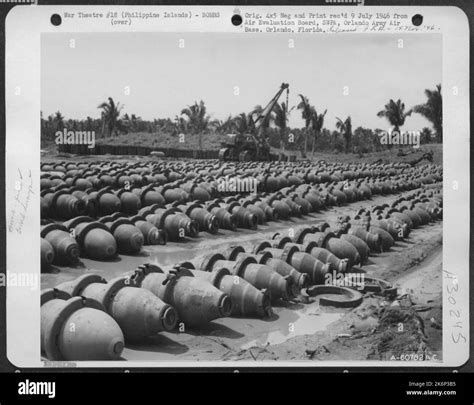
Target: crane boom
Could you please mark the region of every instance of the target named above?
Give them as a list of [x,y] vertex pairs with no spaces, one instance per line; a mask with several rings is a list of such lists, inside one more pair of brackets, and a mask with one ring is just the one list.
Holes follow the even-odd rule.
[[259,132],[261,126],[273,109],[274,106],[277,102],[284,90],[289,88],[289,84],[287,83],[282,83],[280,88],[273,98],[270,101],[267,105],[260,113],[256,119],[254,120],[255,126],[257,133]]
[[289,83],[282,83],[280,88],[264,109],[259,113],[258,117],[254,120],[255,128],[255,134],[252,135],[259,151],[261,147],[265,146],[270,150],[270,146],[267,140],[262,133],[262,125],[265,121],[273,109],[279,98],[285,89],[288,91],[289,87]]

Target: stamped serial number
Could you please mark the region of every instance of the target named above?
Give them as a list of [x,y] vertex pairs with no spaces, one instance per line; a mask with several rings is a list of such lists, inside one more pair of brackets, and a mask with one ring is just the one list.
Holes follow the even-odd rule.
[[438,360],[437,355],[436,353],[412,352],[414,353],[404,353],[396,355],[392,355],[389,360],[400,361],[423,361]]

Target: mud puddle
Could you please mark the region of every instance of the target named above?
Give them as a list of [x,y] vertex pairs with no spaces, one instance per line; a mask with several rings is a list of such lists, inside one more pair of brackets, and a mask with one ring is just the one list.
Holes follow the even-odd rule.
[[[327,312],[325,313],[317,310],[313,311],[309,310],[302,313],[296,313],[300,316],[296,321],[290,322],[289,321],[287,329],[283,328],[273,331],[272,331],[265,335],[240,346],[243,351],[255,347],[265,347],[269,345],[274,345],[283,343],[292,338],[305,335],[312,335],[318,332],[326,330],[329,326],[331,324],[339,320],[343,317],[344,313],[340,312],[331,313]],[[280,323],[284,326],[284,320]]]

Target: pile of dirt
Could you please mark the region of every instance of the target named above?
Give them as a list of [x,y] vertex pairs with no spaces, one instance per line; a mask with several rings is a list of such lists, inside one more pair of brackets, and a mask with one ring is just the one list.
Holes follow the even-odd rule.
[[392,302],[381,296],[367,295],[361,305],[346,315],[343,321],[333,331],[335,337],[329,342],[315,346],[313,350],[307,350],[308,357],[314,360],[379,360],[406,361],[423,360],[433,358],[433,353],[437,352],[437,359],[440,360],[441,340],[437,336],[429,336],[433,331],[434,325],[438,328],[440,324],[432,322],[431,318],[441,319],[441,302],[430,311],[421,316],[419,312],[420,307],[412,301],[409,295],[400,296]]
[[412,307],[401,307],[398,305],[386,308],[383,311],[379,320],[379,324],[371,337],[374,341],[373,351],[368,355],[367,359],[372,360],[386,360],[390,359],[397,360],[404,360],[402,356],[417,353],[424,354],[427,349],[426,343],[426,338],[424,334],[424,324],[422,319]]

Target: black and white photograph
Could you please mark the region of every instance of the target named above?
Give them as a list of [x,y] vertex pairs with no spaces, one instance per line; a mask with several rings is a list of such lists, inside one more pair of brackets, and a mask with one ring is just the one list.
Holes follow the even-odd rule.
[[0,403],[93,401],[122,402],[128,393],[136,398],[162,398],[165,393],[184,403],[187,396],[221,400],[267,402],[298,387],[305,395],[314,384],[316,396],[348,401],[389,399],[398,403],[437,399],[472,404],[472,287],[470,256],[472,250],[471,173],[470,52],[474,7],[468,0],[397,0],[316,0],[304,6],[245,2],[170,5],[159,1],[51,2],[47,0],[10,0],[0,3],[0,36],[5,102],[0,114],[4,129],[4,151],[4,253],[0,271]]
[[42,33],[40,49],[41,127],[40,208],[41,226],[41,355],[44,362],[67,361],[215,362],[289,362],[376,361],[391,362],[416,361],[433,364],[443,362],[443,128],[442,35],[438,33],[410,34],[356,34],[318,35],[281,33],[273,35],[193,32],[73,33]]

